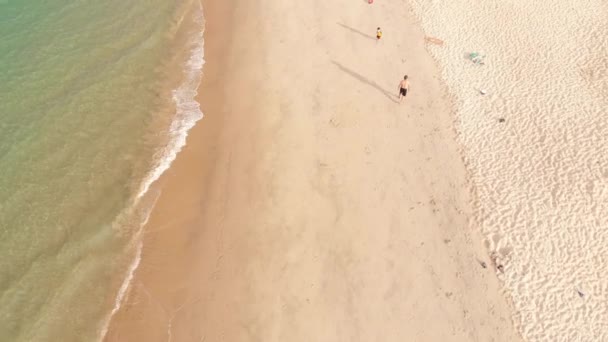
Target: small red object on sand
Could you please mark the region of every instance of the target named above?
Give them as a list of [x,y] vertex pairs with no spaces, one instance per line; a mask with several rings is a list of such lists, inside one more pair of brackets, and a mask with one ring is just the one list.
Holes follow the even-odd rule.
[[368,3],[371,4],[373,3],[373,0],[368,0]]

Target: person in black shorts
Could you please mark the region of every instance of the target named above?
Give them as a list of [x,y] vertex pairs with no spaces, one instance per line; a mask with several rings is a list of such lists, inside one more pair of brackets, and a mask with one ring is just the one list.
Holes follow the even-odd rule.
[[401,101],[402,98],[405,98],[409,89],[409,84],[408,77],[406,74],[403,79],[399,84],[399,100]]

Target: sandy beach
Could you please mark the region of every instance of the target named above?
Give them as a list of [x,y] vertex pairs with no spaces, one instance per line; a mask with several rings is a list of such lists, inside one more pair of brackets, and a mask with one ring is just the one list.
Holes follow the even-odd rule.
[[[446,2],[414,0],[413,9],[426,33],[443,39],[446,43],[442,47],[430,46],[429,50],[438,61],[455,108],[456,128],[471,182],[477,194],[474,216],[490,252],[505,267],[499,278],[512,302],[515,326],[527,341],[608,341],[608,248],[608,159],[608,121],[608,2],[599,0],[580,1],[510,2],[492,1],[482,3],[464,0]],[[464,56],[468,52],[477,52],[484,56],[484,64],[476,64]]]
[[[519,341],[507,303],[481,234],[471,222],[476,199],[467,177],[454,129],[450,97],[440,79],[440,71],[426,48],[423,33],[407,3],[378,1],[371,6],[365,1],[266,1],[263,6],[240,0],[203,1],[205,16],[205,64],[199,98],[205,116],[191,131],[186,145],[170,168],[153,187],[161,194],[145,229],[143,256],[125,302],[112,321],[105,341]],[[411,78],[411,91],[404,103],[397,103],[397,85],[405,73]],[[385,32],[380,43],[373,37],[378,26]]]

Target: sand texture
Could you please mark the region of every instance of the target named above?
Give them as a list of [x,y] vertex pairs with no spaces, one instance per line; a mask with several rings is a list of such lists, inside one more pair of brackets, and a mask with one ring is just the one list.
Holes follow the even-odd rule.
[[[206,2],[205,62],[201,101],[205,116],[190,133],[188,143],[155,188],[162,192],[146,229],[143,256],[125,304],[110,326],[106,341],[418,341],[519,341],[480,233],[469,225],[473,199],[455,139],[450,104],[439,79],[439,71],[425,48],[424,35],[404,2],[377,1],[371,6],[365,1],[299,1],[267,0],[263,6],[249,1],[228,0]],[[406,72],[411,76],[411,92],[404,104],[397,103],[397,84]],[[383,40],[377,44],[373,35],[379,25],[384,31]]]
[[[608,3],[604,1],[473,1],[459,0],[446,2],[414,0],[413,5],[426,33],[444,41],[443,47],[428,45],[443,67],[442,71],[457,107],[457,128],[478,197],[476,214],[491,252],[504,269],[499,275],[513,300],[516,324],[525,338],[530,341],[608,341],[608,100]],[[485,65],[476,65],[465,58],[465,53],[479,51],[486,55]],[[486,90],[487,96],[480,95],[480,89]]]

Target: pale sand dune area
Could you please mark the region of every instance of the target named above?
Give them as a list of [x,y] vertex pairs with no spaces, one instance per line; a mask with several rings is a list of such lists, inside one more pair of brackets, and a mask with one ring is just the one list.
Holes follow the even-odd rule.
[[[161,193],[146,229],[142,258],[126,300],[107,333],[107,341],[313,341],[317,342],[356,341],[519,341],[510,313],[479,231],[469,223],[474,200],[455,138],[451,105],[435,62],[426,50],[424,36],[406,2],[377,1],[371,6],[365,1],[299,1],[267,0],[262,5],[245,0],[205,1],[205,63],[200,99],[205,117],[191,130],[186,146],[156,186]],[[398,104],[397,87],[404,74],[410,75],[411,91],[404,103]],[[383,39],[377,43],[374,38],[378,25],[384,31]]]
[[[506,293],[513,301],[516,326],[527,341],[608,341],[608,2],[599,0],[581,1],[566,0],[534,1],[437,1],[413,0],[413,6],[426,34],[444,40],[443,46],[429,45],[429,49],[439,61],[456,109],[458,135],[477,196],[476,220],[497,263],[503,265],[504,273],[498,272]],[[485,65],[477,65],[463,57],[472,51],[485,54]]]

